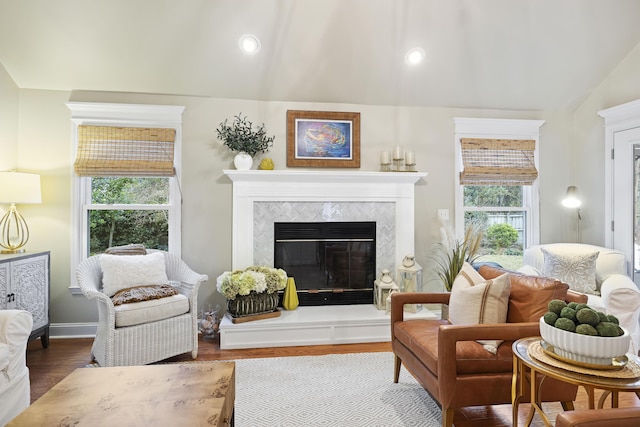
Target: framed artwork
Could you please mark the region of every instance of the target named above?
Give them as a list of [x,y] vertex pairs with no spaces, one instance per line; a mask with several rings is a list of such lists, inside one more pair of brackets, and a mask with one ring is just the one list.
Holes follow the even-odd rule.
[[360,168],[360,113],[287,110],[287,167],[317,167]]

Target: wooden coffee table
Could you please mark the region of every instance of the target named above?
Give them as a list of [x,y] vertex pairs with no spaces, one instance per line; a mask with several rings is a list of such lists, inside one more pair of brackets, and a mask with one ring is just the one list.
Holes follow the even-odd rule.
[[223,426],[233,425],[235,390],[235,362],[204,362],[196,363],[77,369],[50,390],[6,426],[72,425],[77,426],[192,425]]

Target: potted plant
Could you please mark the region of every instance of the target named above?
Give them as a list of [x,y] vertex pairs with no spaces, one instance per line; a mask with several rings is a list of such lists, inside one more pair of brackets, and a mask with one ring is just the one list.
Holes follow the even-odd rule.
[[276,309],[278,302],[278,292],[286,287],[288,277],[284,270],[262,266],[250,266],[243,270],[226,271],[217,278],[217,291],[227,298],[227,310],[233,317],[239,317],[270,312]]
[[469,225],[466,229],[463,239],[454,238],[442,228],[440,229],[443,236],[442,242],[437,242],[433,257],[435,261],[435,272],[442,282],[446,290],[450,293],[455,279],[465,262],[472,263],[480,256],[479,252],[483,234],[482,231],[476,229],[473,225]]
[[256,127],[241,113],[235,116],[233,122],[229,123],[227,119],[219,125],[216,131],[220,140],[231,150],[237,153],[234,162],[236,169],[250,169],[253,162],[253,157],[260,153],[266,152],[272,147],[275,136],[267,136],[264,124]]

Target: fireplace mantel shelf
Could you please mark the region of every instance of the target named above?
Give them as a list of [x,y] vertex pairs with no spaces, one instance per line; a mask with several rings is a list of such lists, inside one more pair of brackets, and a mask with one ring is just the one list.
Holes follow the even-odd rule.
[[407,183],[412,184],[427,176],[427,172],[386,172],[364,171],[353,171],[349,170],[345,171],[327,170],[316,171],[308,170],[274,170],[270,171],[260,170],[249,170],[245,171],[235,170],[223,170],[224,174],[228,176],[233,182],[286,182],[311,183],[348,182],[352,184],[357,183],[392,183],[396,184],[403,183]]

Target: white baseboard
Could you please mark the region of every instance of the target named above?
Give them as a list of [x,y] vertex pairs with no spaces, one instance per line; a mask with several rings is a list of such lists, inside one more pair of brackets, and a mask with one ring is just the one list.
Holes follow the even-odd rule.
[[95,337],[97,328],[97,323],[52,323],[50,326],[50,338],[91,338]]

